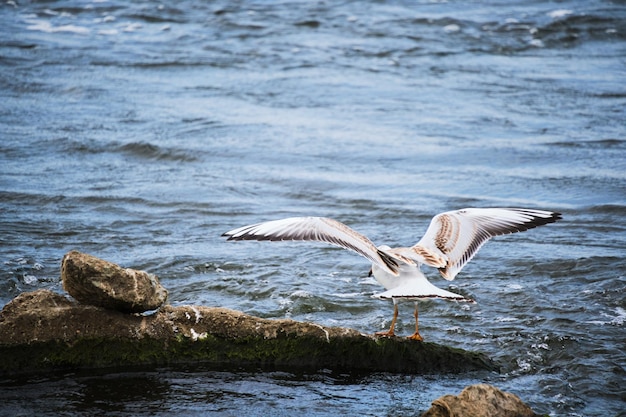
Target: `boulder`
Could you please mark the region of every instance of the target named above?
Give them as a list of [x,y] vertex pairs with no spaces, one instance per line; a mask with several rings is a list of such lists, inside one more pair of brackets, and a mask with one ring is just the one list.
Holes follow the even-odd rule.
[[496,370],[496,366],[483,354],[401,338],[387,338],[363,334],[353,329],[330,327],[287,319],[263,319],[229,309],[199,306],[164,306],[152,315],[127,314],[117,311],[80,303],[46,289],[19,295],[0,310],[0,375],[38,372],[60,369],[98,368],[141,365],[155,366],[200,363],[217,368],[235,368],[307,370],[331,369],[358,372],[435,373],[454,373],[478,370]]
[[159,282],[155,275],[142,271],[121,267],[113,263],[76,251],[71,251],[63,257],[61,268],[61,275],[64,289],[78,301],[84,304],[103,307],[109,309],[132,313],[139,313],[157,309],[166,302],[168,292]]
[[439,398],[432,402],[431,408],[424,413],[421,417],[539,417],[529,406],[522,402],[520,398],[513,394],[504,392],[493,386],[485,384],[478,384],[466,387],[458,396],[450,395],[446,395]]

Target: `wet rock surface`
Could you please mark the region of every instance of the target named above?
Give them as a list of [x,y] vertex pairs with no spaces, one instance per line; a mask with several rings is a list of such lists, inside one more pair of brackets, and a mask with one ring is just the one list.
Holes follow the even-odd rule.
[[277,320],[263,319],[229,309],[198,306],[165,306],[152,315],[129,314],[94,306],[81,304],[46,289],[21,294],[5,306],[0,313],[0,374],[71,368],[91,368],[136,365],[164,365],[199,362],[220,367],[252,366],[263,369],[342,369],[360,372],[447,373],[495,369],[494,365],[485,355],[435,344],[412,341],[404,338],[383,338],[364,334],[352,329],[331,327],[285,319]]
[[422,417],[539,417],[530,407],[523,402],[520,398],[513,394],[504,392],[493,386],[485,384],[479,384],[466,387],[458,396],[452,395],[445,395],[433,401],[432,407],[423,414]]
[[132,313],[139,313],[157,309],[166,302],[168,292],[159,282],[155,275],[142,271],[121,267],[113,263],[76,251],[72,251],[64,255],[61,266],[61,276],[64,289],[78,301],[84,304],[103,307],[109,309]]

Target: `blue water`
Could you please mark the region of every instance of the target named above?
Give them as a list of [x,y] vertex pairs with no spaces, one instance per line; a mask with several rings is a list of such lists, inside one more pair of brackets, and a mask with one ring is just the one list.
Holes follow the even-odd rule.
[[[369,297],[381,288],[367,275],[369,263],[351,253],[317,244],[225,242],[220,234],[237,226],[289,216],[314,215],[334,217],[370,237],[376,244],[407,245],[417,242],[435,213],[464,207],[522,206],[563,212],[562,222],[489,242],[452,283],[441,280],[435,270],[426,271],[435,284],[476,299],[475,306],[431,301],[420,306],[421,333],[427,340],[484,352],[502,365],[502,372],[454,376],[340,375],[324,369],[315,375],[295,372],[229,372],[207,369],[112,370],[0,381],[0,415],[172,415],[268,415],[420,415],[437,396],[457,393],[468,384],[487,382],[518,395],[538,412],[559,416],[626,416],[626,121],[626,6],[620,1],[409,1],[321,2],[300,1],[178,2],[100,1],[4,2],[0,9],[0,306],[22,292],[45,287],[62,293],[58,263],[67,250],[77,249],[120,264],[156,273],[170,292],[170,303],[222,306],[269,318],[290,318],[375,332],[390,325],[392,305]],[[412,333],[411,306],[402,306],[398,332]]]

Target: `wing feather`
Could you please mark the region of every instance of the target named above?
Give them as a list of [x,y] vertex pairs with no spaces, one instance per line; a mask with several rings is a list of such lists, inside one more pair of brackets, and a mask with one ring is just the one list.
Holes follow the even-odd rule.
[[[538,210],[514,208],[468,208],[460,210],[447,212],[436,215],[432,220],[424,236],[412,249],[425,260],[425,264],[439,268],[441,275],[448,280],[452,280],[473,257],[486,241],[495,236],[519,232],[557,221],[562,217],[560,213]],[[429,258],[423,255],[430,254]]]
[[398,275],[398,265],[402,260],[390,253],[376,247],[368,238],[352,229],[346,225],[333,219],[321,217],[294,217],[284,219],[265,222],[241,227],[227,232],[222,235],[230,240],[285,241],[318,241],[341,247],[357,253],[377,264],[394,275]]

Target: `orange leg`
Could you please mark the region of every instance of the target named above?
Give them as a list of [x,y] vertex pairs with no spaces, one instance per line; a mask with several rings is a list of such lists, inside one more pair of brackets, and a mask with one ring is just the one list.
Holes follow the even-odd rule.
[[394,313],[390,328],[388,331],[377,332],[374,334],[381,336],[391,337],[395,336],[394,330],[398,315],[398,308],[397,304],[394,304]]
[[415,306],[414,316],[415,318],[415,332],[413,335],[409,336],[408,335],[408,339],[420,341],[424,341],[422,337],[419,333],[418,326],[418,304],[416,301]]

